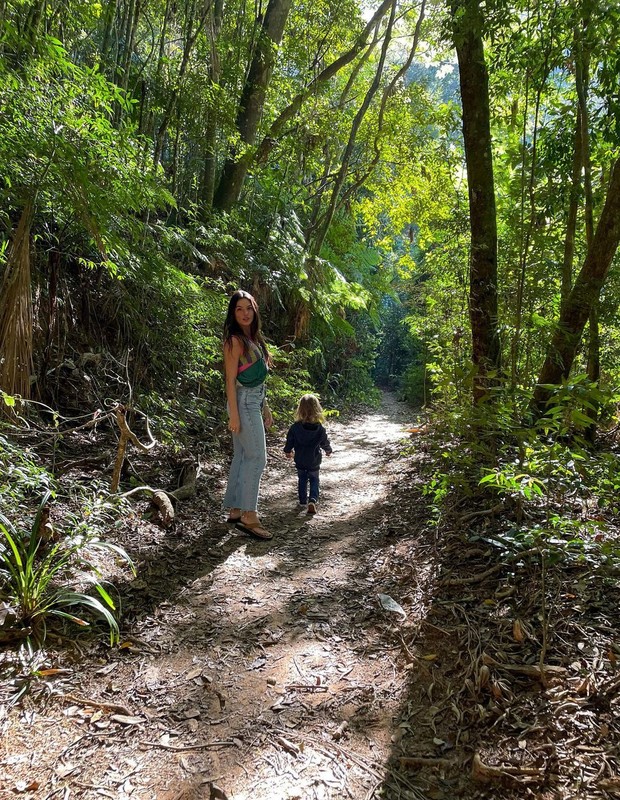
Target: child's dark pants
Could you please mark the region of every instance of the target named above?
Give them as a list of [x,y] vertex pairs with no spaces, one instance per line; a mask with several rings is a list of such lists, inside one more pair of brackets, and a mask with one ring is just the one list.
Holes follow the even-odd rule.
[[[319,498],[319,469],[309,470],[297,467],[298,477],[298,495],[300,504],[305,505],[308,501],[313,502],[317,502]],[[309,486],[309,496],[308,493],[308,484]]]

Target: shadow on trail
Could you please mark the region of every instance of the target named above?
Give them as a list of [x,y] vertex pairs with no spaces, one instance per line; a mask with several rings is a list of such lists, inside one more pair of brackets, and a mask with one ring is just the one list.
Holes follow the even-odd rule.
[[[278,778],[264,773],[273,762],[274,740],[283,730],[307,746],[326,735],[335,753],[351,752],[373,768],[351,766],[339,777],[347,782],[347,796],[373,798],[381,786],[385,797],[403,798],[403,788],[415,798],[420,781],[400,770],[400,750],[390,744],[410,710],[419,671],[432,675],[433,663],[412,661],[410,646],[421,654],[428,645],[421,629],[432,598],[436,565],[423,569],[404,564],[397,576],[392,569],[403,541],[411,539],[413,518],[420,537],[430,547],[421,500],[410,491],[406,515],[400,512],[401,497],[391,495],[392,484],[406,490],[409,477],[398,465],[403,423],[377,413],[377,426],[365,419],[346,429],[334,427],[332,438],[335,456],[324,460],[319,514],[311,519],[296,508],[296,472],[279,454],[282,443],[270,441],[270,462],[262,493],[264,519],[275,535],[269,542],[254,540],[214,519],[215,492],[210,493],[206,527],[195,531],[187,515],[200,513],[200,503],[188,504],[177,527],[141,549],[138,588],[123,587],[128,626],[137,634],[157,626],[157,644],[164,659],[149,668],[154,688],[178,734],[200,741],[235,741],[242,751],[232,755],[204,753],[195,757],[205,774],[221,762],[234,780],[255,772],[259,781]],[[379,595],[416,598],[418,612],[406,631],[378,599]],[[261,798],[281,797],[267,782]],[[177,674],[174,682],[164,676],[172,665]],[[322,762],[325,744],[317,749],[315,758]],[[335,737],[339,729],[347,728],[343,739]],[[377,762],[376,751],[387,755]],[[337,791],[324,797],[341,798]],[[395,474],[385,471],[395,463]]]
[[[315,528],[322,525],[322,509],[337,504],[341,516],[340,529],[329,524],[334,535],[346,535],[347,527],[364,527],[370,523],[373,506],[368,504],[369,482],[374,490],[382,484],[384,464],[389,457],[385,452],[386,443],[383,436],[373,438],[372,429],[362,425],[358,432],[347,437],[346,450],[333,459],[323,458],[320,512],[315,520],[298,511],[296,497],[296,472],[281,452],[283,437],[269,436],[270,463],[262,485],[261,517],[274,533],[274,540],[264,541],[252,538],[223,521],[224,515],[219,511],[222,488],[198,481],[197,500],[180,503],[177,510],[178,519],[170,530],[164,530],[155,525],[150,526],[150,541],[124,541],[123,545],[138,565],[138,577],[116,585],[124,612],[124,626],[149,615],[162,603],[173,603],[179,596],[189,592],[197,580],[205,578],[240,549],[248,556],[263,556],[269,552],[278,553],[283,568],[295,573],[299,547],[303,542],[304,558],[315,551],[320,558],[321,540],[333,534]],[[353,491],[350,477],[362,469],[365,481]],[[397,427],[386,415],[376,414],[376,418],[386,424]],[[361,504],[363,508],[358,514],[355,507]],[[224,473],[231,457],[228,453]]]
[[[486,686],[480,683],[481,654],[503,650],[509,662],[535,665],[536,642],[515,643],[511,629],[518,598],[531,599],[541,589],[525,570],[493,574],[493,582],[446,585],[444,577],[480,575],[490,565],[486,547],[471,547],[470,526],[457,521],[451,533],[438,536],[423,494],[419,460],[401,457],[409,412],[387,410],[329,427],[335,456],[323,461],[320,512],[312,519],[297,509],[295,469],[280,453],[284,440],[269,436],[269,463],[261,493],[261,516],[274,533],[273,541],[256,541],[222,522],[219,509],[225,465],[217,465],[199,480],[197,498],[178,505],[178,521],[170,531],[129,521],[125,546],[140,565],[137,579],[120,584],[124,612],[123,637],[139,644],[107,651],[103,667],[100,652],[63,689],[94,702],[63,697],[80,707],[128,711],[115,719],[82,713],[94,736],[85,736],[86,722],[78,729],[64,702],[48,706],[47,719],[66,735],[53,751],[39,749],[37,756],[51,774],[69,751],[78,774],[67,773],[67,790],[84,799],[83,786],[117,788],[118,765],[125,761],[128,775],[143,783],[133,796],[161,800],[206,800],[209,796],[239,800],[468,800],[535,796],[542,800],[560,796],[537,784],[477,786],[471,779],[472,756],[478,751],[488,764],[507,754],[535,768],[556,756],[557,720],[547,725],[552,697],[526,678],[494,669]],[[580,696],[578,712],[567,711],[576,741],[585,715],[598,716],[609,730],[586,741],[588,752],[598,752],[605,736],[616,749],[614,720]],[[556,619],[556,631],[576,647],[587,638]],[[514,587],[514,595],[496,598],[497,576]],[[32,736],[18,719],[13,726],[23,738]],[[517,701],[516,683],[527,686]],[[63,786],[46,787],[49,798]]]

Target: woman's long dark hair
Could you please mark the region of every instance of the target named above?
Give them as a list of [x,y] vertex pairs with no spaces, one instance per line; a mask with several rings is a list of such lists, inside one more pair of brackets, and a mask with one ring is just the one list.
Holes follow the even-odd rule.
[[260,315],[257,303],[255,299],[249,292],[242,290],[237,290],[230,299],[224,324],[224,345],[231,346],[233,336],[239,337],[243,343],[244,354],[247,354],[249,349],[249,342],[246,336],[236,320],[235,313],[236,306],[239,300],[244,299],[249,301],[254,312],[254,316],[250,328],[250,339],[260,345],[264,352],[267,363],[270,363],[270,359],[269,352],[261,331],[261,324]]

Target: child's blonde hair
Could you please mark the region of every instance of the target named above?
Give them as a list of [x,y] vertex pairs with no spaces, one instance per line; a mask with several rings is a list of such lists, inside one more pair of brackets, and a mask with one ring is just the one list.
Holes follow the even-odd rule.
[[312,394],[305,394],[300,399],[295,414],[295,420],[306,423],[323,423],[325,418],[324,413],[318,398]]

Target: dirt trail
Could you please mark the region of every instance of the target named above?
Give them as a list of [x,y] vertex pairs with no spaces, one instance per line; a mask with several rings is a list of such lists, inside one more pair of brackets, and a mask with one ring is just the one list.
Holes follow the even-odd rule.
[[[398,459],[406,429],[415,420],[412,411],[386,394],[379,410],[349,423],[331,422],[328,427],[335,455],[322,461],[320,512],[312,518],[297,508],[295,470],[281,453],[282,441],[270,436],[270,458],[261,493],[262,517],[275,534],[271,542],[256,541],[224,525],[216,515],[226,470],[204,475],[200,499],[184,509],[173,533],[136,520],[129,546],[140,560],[140,574],[123,588],[126,623],[122,648],[108,651],[84,639],[67,655],[66,641],[53,657],[53,666],[68,671],[49,677],[49,690],[0,715],[5,744],[0,795],[39,798],[119,798],[265,800],[325,800],[329,798],[426,797],[392,765],[411,673],[403,632],[418,627],[424,613],[429,567],[421,557],[414,566],[408,554],[399,555],[425,523],[401,516],[394,491],[402,489],[404,462]],[[389,607],[390,599],[409,608],[407,617]]]

